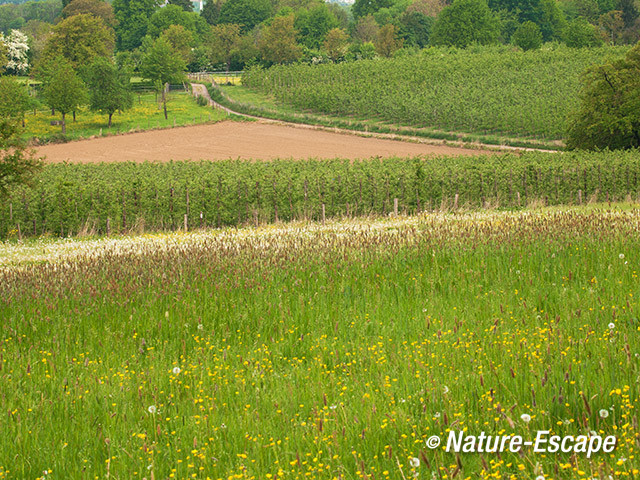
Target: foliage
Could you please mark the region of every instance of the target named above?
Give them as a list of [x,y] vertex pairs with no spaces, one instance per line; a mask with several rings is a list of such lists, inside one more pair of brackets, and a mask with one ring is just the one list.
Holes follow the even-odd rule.
[[114,46],[114,35],[112,30],[106,26],[102,19],[89,14],[78,14],[64,20],[54,27],[53,32],[46,45],[44,55],[50,58],[61,56],[68,60],[74,68],[89,64],[97,57],[109,57],[113,54]]
[[326,51],[328,56],[332,61],[337,62],[343,59],[347,52],[348,40],[349,38],[347,33],[343,30],[339,28],[334,28],[327,33],[323,46],[324,50]]
[[52,23],[57,19],[60,14],[62,7],[60,0],[38,0],[36,1],[30,1],[20,4],[0,4],[0,32],[8,33],[13,29],[21,29],[29,22],[34,20]]
[[512,43],[526,51],[529,50],[534,50],[540,48],[543,42],[542,34],[537,24],[531,21],[526,21],[517,28],[511,38]]
[[33,156],[32,152],[27,151],[24,143],[20,138],[19,126],[16,121],[3,115],[0,118],[0,199],[5,203],[8,190],[13,187],[24,184],[38,171],[41,166],[41,161]]
[[272,21],[271,25],[267,26],[262,30],[258,45],[262,57],[265,61],[278,64],[294,62],[300,58],[302,54],[301,48],[296,42],[297,31],[294,26],[294,19],[293,15],[275,17]]
[[378,35],[379,27],[373,15],[367,15],[359,18],[355,24],[353,35],[353,38],[360,43],[364,43],[368,42],[373,43],[376,39]]
[[568,23],[564,33],[564,41],[568,47],[575,48],[594,47],[602,45],[603,41],[596,27],[590,24],[584,18],[579,18]]
[[428,45],[432,29],[435,22],[434,17],[429,16],[424,13],[417,11],[407,11],[399,17],[398,23],[399,33],[404,40],[405,45],[423,48]]
[[578,107],[579,76],[588,66],[625,49],[612,47],[589,50],[575,50],[564,47],[523,52],[507,47],[483,47],[473,50],[426,49],[418,54],[396,59],[314,66],[296,65],[249,72],[244,75],[242,84],[300,110],[344,116],[358,116],[398,124],[452,131],[557,139],[564,137],[568,113]]
[[168,0],[168,4],[170,5],[174,5],[178,6],[187,12],[193,12],[193,3],[189,0]]
[[403,39],[399,37],[397,29],[394,24],[387,24],[380,28],[375,43],[376,52],[383,57],[391,57],[393,53],[402,47]]
[[325,3],[307,9],[303,9],[296,12],[294,25],[298,33],[298,38],[301,43],[312,49],[320,47],[323,43],[328,32],[333,29],[338,27],[338,22]]
[[179,25],[190,31],[195,35],[202,35],[209,31],[209,26],[203,18],[194,12],[188,12],[176,5],[170,4],[155,11],[150,18],[147,32],[151,37],[156,38],[172,25]]
[[186,67],[184,60],[176,53],[168,42],[162,36],[154,41],[152,45],[141,60],[140,71],[143,76],[153,82],[157,91],[162,93],[165,120],[168,118],[165,84],[181,82],[183,80]]
[[162,32],[160,36],[165,40],[182,59],[187,66],[192,61],[194,54],[194,48],[196,45],[196,39],[193,33],[181,25],[174,25],[176,24],[170,26]]
[[257,25],[269,18],[273,13],[273,8],[269,0],[234,0],[232,1],[227,1],[222,4],[217,22],[220,23],[227,23],[241,25],[242,31],[244,33],[252,29]]
[[640,148],[640,43],[627,53],[625,58],[590,67],[584,75],[580,109],[575,113],[569,128],[567,144],[571,148],[595,149]]
[[500,29],[498,18],[489,8],[485,0],[454,0],[453,4],[443,9],[435,22],[430,40],[433,45],[445,45],[463,48],[473,43],[486,44],[496,43],[499,37]]
[[66,114],[77,110],[79,106],[84,104],[87,98],[86,85],[76,73],[70,63],[62,57],[56,57],[52,60],[51,69],[47,75],[43,91],[43,95],[47,105],[62,114],[62,135],[66,134]]
[[232,58],[236,53],[236,49],[238,48],[241,36],[241,26],[236,24],[222,24],[212,27],[207,47],[209,48],[210,59],[213,64],[224,63],[227,71],[229,71]]
[[106,1],[100,0],[73,0],[62,9],[61,18],[68,18],[80,14],[90,14],[103,20],[106,25],[112,28],[116,25],[116,20],[112,5]]
[[[7,210],[0,209],[0,237],[5,236],[17,221],[26,226],[35,223],[38,232],[77,234],[88,221],[104,234],[108,217],[116,225],[141,223],[150,231],[180,228],[187,213],[188,225],[219,226],[235,226],[253,222],[289,221],[304,217],[320,220],[324,203],[326,216],[339,218],[346,215],[386,215],[393,211],[394,198],[398,199],[400,211],[410,213],[451,207],[458,194],[458,206],[481,208],[488,204],[504,208],[517,208],[534,201],[553,205],[577,203],[580,199],[621,200],[640,191],[640,151],[619,152],[566,152],[562,154],[533,152],[482,156],[371,159],[359,161],[343,160],[307,160],[184,162],[134,164],[117,162],[94,165],[74,164],[48,166],[33,186],[15,190],[12,195],[27,202],[16,202],[13,209],[14,223],[9,221]],[[62,178],[74,195],[72,209],[56,187]]]
[[138,47],[142,44],[142,40],[147,33],[150,18],[158,6],[158,0],[113,0],[112,4],[115,16],[118,23],[115,28],[116,34],[116,46],[119,51],[132,50]]
[[27,91],[27,87],[12,77],[6,76],[0,77],[0,118],[13,119],[23,119],[25,114],[33,105],[32,99]]
[[352,7],[352,12],[355,18],[359,18],[374,14],[380,9],[389,7],[393,5],[393,0],[355,0]]
[[112,116],[117,111],[124,111],[131,107],[133,103],[133,97],[130,85],[130,76],[129,72],[120,70],[110,61],[106,59],[98,57],[94,61],[89,67],[87,75],[87,84],[89,88],[89,105],[91,110],[100,112],[108,115],[108,127],[110,128],[112,124]]

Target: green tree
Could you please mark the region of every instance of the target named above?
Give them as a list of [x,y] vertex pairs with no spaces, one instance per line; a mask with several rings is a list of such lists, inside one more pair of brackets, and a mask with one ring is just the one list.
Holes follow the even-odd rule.
[[373,43],[376,39],[380,28],[373,15],[368,15],[358,19],[355,25],[353,33],[353,38],[357,41],[363,43]]
[[321,46],[328,32],[332,29],[338,27],[338,21],[325,4],[320,4],[307,9],[299,10],[296,14],[294,25],[298,32],[300,42],[312,49],[316,49]]
[[54,110],[59,111],[62,115],[62,133],[66,135],[66,115],[67,113],[76,111],[78,107],[86,102],[87,93],[86,86],[74,70],[70,62],[62,57],[57,57],[51,60],[51,69],[48,73],[46,82],[43,91],[45,100],[48,106]]
[[6,44],[4,42],[0,36],[0,73],[4,70],[8,62],[8,48]]
[[463,48],[473,43],[486,44],[495,43],[500,35],[500,26],[498,18],[489,8],[485,0],[454,0],[453,4],[443,9],[437,19],[431,37],[430,42],[435,45],[445,45]]
[[252,29],[257,25],[270,17],[273,13],[273,8],[270,0],[227,0],[222,5],[217,23],[232,24],[236,24],[241,25],[242,31],[244,33]]
[[90,14],[102,19],[106,25],[113,28],[116,23],[115,15],[111,4],[101,0],[73,0],[62,10],[61,17],[66,18],[81,14]]
[[89,105],[91,110],[103,113],[108,115],[108,127],[110,128],[112,124],[112,115],[117,111],[123,111],[131,107],[133,103],[133,97],[130,86],[130,77],[127,71],[123,71],[119,69],[109,60],[102,58],[96,58],[93,63],[89,66],[87,73],[87,82],[89,89]]
[[4,117],[0,117],[0,197],[5,197],[8,191],[11,186],[25,183],[41,168],[42,164],[41,159],[35,158],[32,152],[29,152],[26,148],[25,142],[21,138],[21,133],[20,128],[15,120]]
[[355,0],[355,1],[352,7],[352,12],[355,18],[359,18],[376,13],[379,9],[391,7],[393,4],[393,0]]
[[381,56],[386,57],[391,57],[393,53],[402,48],[403,40],[398,37],[397,28],[392,24],[387,24],[380,28],[375,43],[376,52]]
[[165,39],[169,44],[181,57],[186,64],[189,64],[193,58],[193,50],[196,44],[194,34],[181,25],[172,25],[161,33],[161,38]]
[[574,48],[595,47],[603,44],[603,40],[597,28],[589,23],[585,18],[578,18],[568,23],[564,33],[564,41],[567,46]]
[[584,74],[581,95],[581,107],[572,117],[569,123],[567,143],[568,148],[593,149],[623,149],[640,147],[640,43],[627,53],[624,58],[589,68]]
[[116,34],[116,46],[119,51],[133,50],[142,44],[142,40],[147,33],[150,18],[159,5],[159,0],[113,0],[113,9],[118,23],[115,28]]
[[517,46],[526,51],[540,48],[543,42],[542,34],[538,25],[530,21],[526,21],[517,28],[511,38],[512,43]]
[[168,0],[168,4],[178,6],[187,12],[193,12],[193,3],[189,0]]
[[66,19],[53,28],[53,33],[47,42],[44,53],[45,57],[53,58],[59,56],[66,58],[74,67],[90,64],[96,56],[108,57],[113,54],[114,44],[114,35],[112,30],[106,26],[103,20],[88,14],[79,14]]
[[241,29],[240,25],[234,24],[221,24],[211,28],[211,34],[209,38],[208,46],[210,55],[210,60],[213,64],[224,63],[227,71],[230,70],[231,61],[236,52],[237,47],[239,42]]
[[177,5],[168,5],[154,12],[150,19],[147,32],[151,37],[156,38],[172,25],[180,25],[195,34],[202,35],[208,32],[209,26],[203,18],[194,12],[187,12]]
[[140,71],[144,77],[153,81],[158,92],[161,93],[165,119],[168,119],[167,109],[166,84],[180,82],[183,80],[186,67],[185,63],[182,58],[178,55],[164,38],[161,37],[155,40],[142,59],[140,67]]
[[399,33],[407,45],[423,48],[428,45],[429,39],[435,20],[433,17],[419,11],[405,11],[399,18]]
[[32,107],[33,103],[26,86],[11,77],[5,76],[0,77],[0,117],[19,119],[24,127],[24,117],[26,112]]
[[342,29],[338,28],[334,28],[327,33],[323,46],[324,49],[331,60],[337,62],[344,58],[347,52],[348,42],[349,38],[346,32]]
[[296,42],[297,32],[294,27],[294,19],[293,15],[275,17],[270,25],[264,28],[261,36],[259,40],[258,47],[265,61],[278,64],[285,63],[290,63],[298,60],[302,55],[302,49]]
[[206,22],[211,25],[215,25],[218,21],[219,15],[220,15],[221,3],[213,0],[207,0],[204,4],[202,9],[200,13],[200,16],[205,19]]

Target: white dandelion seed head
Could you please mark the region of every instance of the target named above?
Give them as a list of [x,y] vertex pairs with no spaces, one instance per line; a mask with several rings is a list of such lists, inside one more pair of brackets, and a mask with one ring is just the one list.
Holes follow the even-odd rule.
[[601,409],[599,412],[599,416],[604,419],[608,417],[609,415],[609,411],[605,409]]
[[545,480],[545,476],[543,475],[538,475],[535,480]]
[[412,457],[409,461],[410,466],[414,468],[418,468],[420,465],[420,459],[416,457]]
[[612,322],[608,324],[608,328],[612,330],[615,329],[615,324]]
[[619,256],[620,259],[624,259],[625,255],[622,253],[620,253]]
[[444,386],[443,391],[444,394],[448,394],[449,392],[449,388],[446,386]]
[[529,414],[525,413],[523,413],[520,418],[523,422],[528,423],[531,421],[531,416]]
[[178,368],[177,366],[172,369],[173,374],[177,375],[180,374],[181,370],[179,366]]
[[203,324],[198,324],[197,329],[199,330],[203,330],[204,328]]
[[440,412],[436,412],[435,411],[434,416],[436,419],[441,417],[441,413]]
[[152,405],[148,407],[148,412],[151,414],[155,414],[157,411],[157,407],[154,405]]

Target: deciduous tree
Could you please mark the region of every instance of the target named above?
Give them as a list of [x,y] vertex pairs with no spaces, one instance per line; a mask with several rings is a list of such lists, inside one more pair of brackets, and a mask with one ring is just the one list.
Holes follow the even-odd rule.
[[74,68],[89,64],[97,57],[109,57],[113,54],[114,46],[114,35],[112,29],[106,26],[102,19],[89,14],[78,14],[64,20],[54,28],[53,33],[46,44],[44,55],[50,58],[61,56],[67,59]]
[[376,52],[381,56],[386,57],[390,57],[396,51],[402,48],[403,40],[399,38],[397,28],[392,24],[387,24],[380,28],[375,43]]
[[568,148],[595,149],[609,148],[613,149],[640,148],[640,42],[621,59],[589,68],[584,75],[580,109],[573,115],[568,132],[567,144]]
[[59,111],[62,115],[62,133],[66,135],[66,114],[75,111],[78,107],[86,102],[87,94],[86,87],[84,83],[74,70],[70,62],[62,57],[57,57],[50,62],[51,69],[48,73],[46,79],[43,92],[47,105],[53,109]]
[[175,82],[181,82],[184,77],[184,72],[186,67],[185,63],[164,38],[161,37],[155,40],[142,59],[140,70],[144,77],[153,81],[159,93],[161,93],[165,119],[168,119],[167,109],[165,84]]
[[430,42],[435,45],[445,45],[463,48],[473,43],[486,44],[495,43],[499,37],[500,29],[498,18],[489,8],[485,0],[454,0],[453,4],[443,9],[437,19],[431,37]]
[[66,18],[81,14],[90,14],[103,20],[106,25],[113,28],[116,24],[116,20],[113,8],[110,3],[100,0],[73,0],[62,10],[61,17]]
[[271,24],[264,28],[258,44],[263,59],[269,62],[278,64],[283,63],[289,63],[298,60],[302,54],[302,49],[296,42],[297,32],[294,27],[294,19],[293,15],[274,17]]
[[89,89],[89,105],[91,110],[100,112],[108,115],[108,127],[110,128],[112,124],[112,117],[115,112],[119,110],[123,111],[131,107],[133,103],[133,97],[130,86],[130,77],[127,71],[120,70],[110,61],[104,58],[96,58],[93,63],[89,66],[86,77]]
[[324,49],[331,60],[337,62],[344,58],[347,52],[348,42],[349,38],[346,32],[342,29],[338,28],[334,28],[327,33],[324,43]]
[[18,81],[14,78],[8,76],[0,77],[0,117],[19,119],[24,127],[24,115],[31,107],[33,103],[26,86]]
[[14,185],[25,183],[32,177],[35,172],[41,168],[42,163],[41,159],[35,157],[33,153],[27,150],[25,143],[21,138],[21,133],[17,121],[4,117],[0,117],[0,197],[6,196],[9,188]]
[[234,24],[221,24],[211,28],[211,33],[208,44],[210,60],[213,64],[224,63],[227,71],[229,71],[231,62],[241,37],[240,35],[241,29],[240,25]]

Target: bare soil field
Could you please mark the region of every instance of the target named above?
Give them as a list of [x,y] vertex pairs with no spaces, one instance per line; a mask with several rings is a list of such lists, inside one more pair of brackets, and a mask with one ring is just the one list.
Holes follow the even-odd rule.
[[295,127],[271,123],[226,121],[220,123],[119,135],[37,147],[37,155],[46,157],[46,161],[52,163],[65,161],[84,163],[95,162],[197,160],[251,159],[267,160],[277,158],[305,159],[310,158],[358,158],[429,155],[476,155],[487,153],[487,150],[474,150],[449,146],[352,135],[302,127]]

